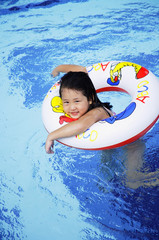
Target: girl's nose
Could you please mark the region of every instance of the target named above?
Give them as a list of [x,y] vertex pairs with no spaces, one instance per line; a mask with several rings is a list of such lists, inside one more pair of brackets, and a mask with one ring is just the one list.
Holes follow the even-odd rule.
[[74,110],[76,107],[74,103],[72,103],[70,107],[71,110]]

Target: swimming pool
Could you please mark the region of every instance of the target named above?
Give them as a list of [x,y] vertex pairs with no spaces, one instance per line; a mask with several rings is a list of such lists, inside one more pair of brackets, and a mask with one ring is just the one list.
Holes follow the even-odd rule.
[[[159,135],[159,122],[139,141],[128,146],[106,151],[87,151],[70,148],[57,143],[55,147],[55,155],[51,156],[46,155],[44,148],[45,141],[47,134],[43,126],[41,118],[41,107],[44,97],[49,89],[57,80],[51,78],[50,73],[55,66],[64,63],[80,64],[86,66],[100,61],[119,60],[130,61],[142,65],[150,70],[159,78],[159,0],[115,0],[109,1],[82,0],[36,1],[24,0],[8,0],[0,2],[0,22],[1,26],[0,41],[1,60],[0,71],[0,82],[1,92],[0,96],[1,112],[0,125],[1,129],[0,174],[0,239],[51,240],[62,240],[66,239],[75,240],[83,239],[96,240],[112,239],[129,240],[133,239],[140,240],[159,239],[158,201],[159,169],[158,147]],[[127,95],[119,93],[108,93],[107,98],[113,105],[116,112],[121,111],[130,99]],[[102,93],[101,98],[106,98]]]

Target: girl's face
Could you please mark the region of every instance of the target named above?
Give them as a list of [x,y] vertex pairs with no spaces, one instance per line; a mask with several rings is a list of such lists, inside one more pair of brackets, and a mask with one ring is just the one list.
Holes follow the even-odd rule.
[[83,95],[84,94],[80,91],[69,89],[67,88],[63,88],[61,93],[62,97],[63,106],[64,112],[70,116],[72,118],[77,119],[79,118],[87,112],[89,107],[91,103],[91,101],[88,101],[87,97]]

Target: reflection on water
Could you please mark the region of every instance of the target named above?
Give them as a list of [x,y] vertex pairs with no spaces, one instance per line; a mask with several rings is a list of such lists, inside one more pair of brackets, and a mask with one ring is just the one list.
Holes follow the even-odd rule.
[[[127,236],[127,239],[151,239],[150,237],[156,238],[158,234],[158,227],[159,222],[156,218],[156,214],[158,203],[158,196],[157,189],[159,177],[159,168],[152,170],[150,169],[148,160],[145,155],[146,151],[146,147],[143,140],[139,140],[122,148],[94,152],[89,150],[86,156],[85,151],[79,150],[75,150],[68,153],[66,158],[65,151],[57,152],[57,160],[60,167],[60,174],[63,178],[63,182],[76,197],[79,200],[82,211],[89,213],[90,215],[87,221],[94,225],[98,225],[98,228],[109,233],[113,232],[113,235],[118,239],[122,239],[122,237]],[[58,159],[62,159],[64,160],[59,162]]]
[[[138,233],[133,232],[133,230],[128,232],[125,230],[129,237],[132,237],[138,239],[158,239],[158,226],[159,222],[156,213],[159,213],[158,206],[158,192],[157,188],[159,184],[159,166],[154,169],[152,166],[153,164],[153,156],[146,156],[147,151],[146,150],[145,142],[141,139],[135,142],[115,151],[116,154],[111,154],[113,150],[109,151],[105,151],[102,155],[100,168],[104,172],[103,175],[108,176],[107,180],[111,180],[112,172],[114,173],[113,179],[114,189],[112,189],[112,192],[116,198],[113,202],[113,206],[116,211],[124,223],[129,223],[129,226],[133,226],[134,228],[138,229]],[[146,225],[149,229],[149,233],[145,229]],[[149,164],[149,157],[152,158]],[[109,172],[107,168],[109,165]],[[107,175],[109,173],[111,174]]]
[[159,184],[159,168],[156,168],[156,169],[152,171],[151,167],[147,166],[146,163],[147,158],[146,155],[146,146],[144,141],[140,139],[139,140],[124,147],[120,149],[116,150],[110,150],[102,151],[101,158],[101,162],[100,171],[103,172],[103,176],[105,175],[108,181],[108,179],[114,178],[115,175],[120,177],[122,180],[122,184],[123,184],[127,187],[132,189],[136,189],[140,187],[149,187],[158,186]]
[[138,140],[138,141],[134,143],[129,145],[125,148],[126,150],[127,160],[126,158],[125,165],[126,170],[125,173],[125,182],[126,186],[132,188],[132,189],[136,189],[142,186],[143,187],[149,187],[158,186],[159,184],[159,169],[154,170],[156,171],[150,171],[152,170],[145,166],[145,151],[146,149],[145,142],[141,140]]

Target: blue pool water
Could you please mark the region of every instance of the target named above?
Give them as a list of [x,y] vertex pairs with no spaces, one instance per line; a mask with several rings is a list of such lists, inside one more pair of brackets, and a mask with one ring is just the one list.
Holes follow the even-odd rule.
[[[159,159],[158,155],[159,147],[159,122],[140,140],[133,144],[112,150],[102,151],[88,151],[71,148],[64,146],[59,143],[55,143],[55,154],[50,156],[45,153],[44,146],[47,135],[41,119],[41,108],[43,99],[49,89],[57,80],[51,78],[50,73],[55,66],[65,63],[81,64],[85,66],[102,61],[119,60],[134,62],[146,67],[159,77],[159,0],[153,0],[66,0],[50,0],[46,1],[38,0],[0,0],[0,105],[1,113],[0,118],[1,140],[0,163],[0,239],[5,240],[82,240],[108,240],[112,239],[123,240],[159,240],[159,210],[158,206],[159,190]],[[117,113],[124,108],[130,100],[127,95],[119,93],[107,93],[107,99],[114,105],[114,109]],[[105,94],[100,96],[105,99]]]

